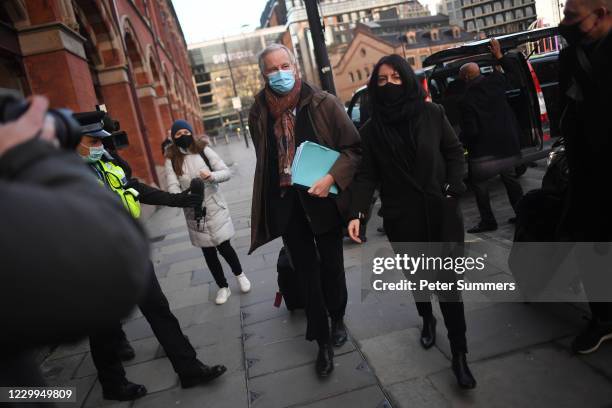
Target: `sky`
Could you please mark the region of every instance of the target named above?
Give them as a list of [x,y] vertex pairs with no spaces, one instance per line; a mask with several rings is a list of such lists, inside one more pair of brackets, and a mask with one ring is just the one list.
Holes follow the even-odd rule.
[[[254,30],[259,27],[259,20],[267,0],[172,0],[184,34],[188,44]],[[421,0],[421,4],[428,5],[431,11],[435,13],[435,4],[437,0]]]
[[[172,0],[188,45],[189,44],[206,40],[253,30],[259,27],[259,20],[267,0]],[[248,24],[248,27],[241,27]]]

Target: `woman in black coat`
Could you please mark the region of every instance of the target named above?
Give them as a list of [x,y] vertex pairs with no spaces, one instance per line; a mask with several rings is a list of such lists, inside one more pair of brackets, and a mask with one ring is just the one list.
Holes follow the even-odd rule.
[[[352,239],[359,242],[360,221],[365,218],[374,189],[379,183],[385,231],[396,253],[402,251],[400,243],[414,243],[429,255],[448,256],[461,256],[464,239],[463,219],[456,198],[466,190],[463,182],[464,168],[464,151],[445,115],[443,107],[425,101],[425,94],[409,64],[397,54],[381,58],[375,67],[368,85],[372,117],[360,130],[363,150],[361,166],[352,185],[352,210],[354,218],[349,225],[349,233]],[[453,356],[452,366],[460,387],[474,388],[476,383],[467,365],[466,327],[463,304],[459,293],[455,290],[438,293]],[[415,291],[414,295],[419,314],[423,319],[421,343],[426,350],[434,345],[436,320],[432,314],[431,292]],[[430,281],[443,280],[454,282],[456,278],[454,271],[437,271],[437,275],[422,276]],[[429,243],[449,243],[442,245],[433,245]],[[443,249],[433,250],[432,246]]]

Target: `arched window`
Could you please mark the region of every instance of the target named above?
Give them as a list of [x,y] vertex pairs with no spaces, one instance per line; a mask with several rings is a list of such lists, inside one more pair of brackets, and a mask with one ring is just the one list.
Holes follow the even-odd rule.
[[355,82],[355,78],[353,73],[351,72],[349,72],[349,75],[351,82]]
[[357,70],[356,73],[357,73],[357,77],[358,81],[361,81],[362,79],[362,74],[360,70]]

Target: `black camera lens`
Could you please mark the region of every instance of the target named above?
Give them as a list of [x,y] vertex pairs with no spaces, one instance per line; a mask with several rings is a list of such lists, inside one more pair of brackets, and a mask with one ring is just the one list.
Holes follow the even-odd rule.
[[[80,142],[81,138],[80,127],[79,123],[75,120],[71,111],[67,109],[50,109],[47,113],[53,120],[56,137],[63,148],[73,150]],[[0,89],[0,124],[16,120],[28,110],[29,104],[14,91],[5,89]]]

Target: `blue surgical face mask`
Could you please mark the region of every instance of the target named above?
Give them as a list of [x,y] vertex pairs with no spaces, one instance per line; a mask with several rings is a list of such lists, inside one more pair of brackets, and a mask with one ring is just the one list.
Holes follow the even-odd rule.
[[87,162],[92,163],[99,161],[104,154],[105,150],[103,146],[91,146],[93,147],[88,147],[89,151],[89,155],[83,157]]
[[280,70],[275,72],[268,75],[269,85],[274,92],[281,94],[287,94],[294,88],[295,84],[295,76],[293,70]]

